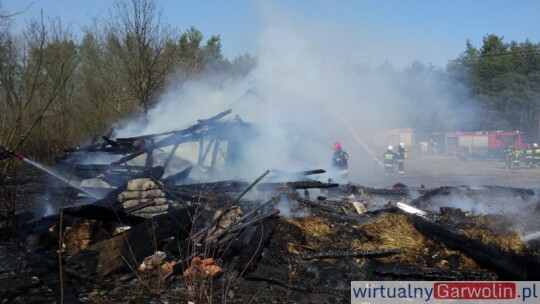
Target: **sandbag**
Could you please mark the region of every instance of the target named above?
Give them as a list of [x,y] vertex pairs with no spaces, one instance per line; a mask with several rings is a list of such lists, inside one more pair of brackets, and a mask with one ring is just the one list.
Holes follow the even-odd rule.
[[[123,207],[127,209],[130,208],[134,207],[140,204],[148,201],[150,199],[128,199],[130,200],[126,200],[122,203]],[[157,205],[165,205],[169,203],[169,200],[165,198],[154,198],[153,200],[156,206]]]
[[124,202],[131,199],[142,199],[159,198],[163,198],[165,197],[165,193],[163,191],[155,189],[156,190],[136,191],[125,191],[119,194],[117,198],[119,202]]
[[135,179],[128,181],[127,186],[127,190],[129,191],[133,190],[138,191],[144,191],[149,190],[160,189],[159,185],[155,182],[152,180],[148,178],[141,178],[139,179]]

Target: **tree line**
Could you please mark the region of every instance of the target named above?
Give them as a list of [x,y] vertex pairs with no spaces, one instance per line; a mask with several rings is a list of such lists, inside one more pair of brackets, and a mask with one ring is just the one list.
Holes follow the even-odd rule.
[[[198,29],[193,27],[181,32],[164,22],[155,0],[115,0],[110,18],[87,26],[80,40],[57,18],[45,22],[43,18],[30,22],[22,33],[15,34],[10,31],[8,12],[1,11],[0,54],[0,144],[25,153],[39,160],[52,160],[60,149],[81,144],[80,140],[105,133],[112,124],[124,118],[146,113],[152,106],[168,81],[172,80],[180,85],[191,79],[217,73],[231,77],[245,76],[256,63],[256,59],[247,54],[239,56],[232,60],[223,57],[220,35],[213,35],[206,39]],[[479,49],[466,40],[465,50],[443,68],[416,62],[401,70],[384,66],[379,68],[391,72],[396,85],[411,103],[403,112],[407,117],[411,127],[423,132],[442,132],[450,130],[521,130],[527,132],[532,141],[538,140],[540,124],[540,45],[529,41],[505,43],[500,36],[487,35]]]
[[[532,144],[540,139],[540,44],[527,40],[521,43],[514,41],[504,43],[504,37],[491,34],[484,36],[482,46],[474,47],[469,39],[465,44],[465,51],[452,60],[442,69],[416,62],[403,70],[405,82],[400,88],[409,96],[414,108],[423,110],[409,111],[413,127],[425,132],[464,131],[492,131],[497,130],[524,131]],[[447,99],[442,101],[448,108],[441,108],[438,104],[442,99]],[[439,94],[432,94],[435,90]],[[425,93],[429,90],[430,94]]]
[[233,77],[245,74],[254,63],[254,59],[247,54],[238,56],[231,61],[223,57],[220,35],[213,35],[206,39],[196,27],[190,27],[182,33],[162,21],[160,11],[153,0],[119,0],[114,2],[113,13],[109,19],[87,26],[79,43],[74,35],[58,18],[46,21],[42,19],[31,21],[22,33],[13,34],[9,26],[9,14],[5,11],[0,39],[0,145],[9,146],[12,150],[23,151],[37,160],[52,160],[58,153],[59,149],[80,144],[81,138],[89,138],[97,134],[104,134],[113,123],[130,116],[146,113],[166,84],[169,76],[174,74],[174,80],[179,84],[203,75],[221,73]]
[[472,95],[479,103],[482,108],[481,115],[478,119],[478,123],[481,128],[486,130],[505,129],[526,131],[532,140],[536,141],[539,135],[540,119],[540,44],[527,41],[520,43],[513,41],[505,44],[502,37],[491,34],[483,37],[483,45],[479,48],[474,47],[469,40],[466,44],[466,50],[456,59],[449,63],[447,69],[449,74],[468,86]]

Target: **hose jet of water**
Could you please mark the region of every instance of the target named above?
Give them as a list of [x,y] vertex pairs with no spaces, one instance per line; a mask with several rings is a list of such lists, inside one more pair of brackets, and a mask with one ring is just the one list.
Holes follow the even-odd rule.
[[0,160],[14,157],[36,168],[41,170],[58,179],[64,182],[69,186],[75,188],[80,191],[92,197],[99,198],[99,196],[86,189],[75,185],[67,178],[47,167],[43,165],[33,161],[27,158],[22,154],[13,152],[9,148],[4,146],[0,146]]

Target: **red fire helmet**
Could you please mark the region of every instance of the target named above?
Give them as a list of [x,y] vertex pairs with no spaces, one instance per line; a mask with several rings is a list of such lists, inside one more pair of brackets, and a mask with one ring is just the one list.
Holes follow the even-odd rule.
[[341,144],[338,142],[334,142],[333,145],[333,149],[336,150],[336,151],[341,149]]

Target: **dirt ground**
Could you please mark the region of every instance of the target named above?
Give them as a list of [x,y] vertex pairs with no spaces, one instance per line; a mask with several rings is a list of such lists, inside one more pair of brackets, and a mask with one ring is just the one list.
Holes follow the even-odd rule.
[[508,170],[503,160],[486,160],[476,159],[460,160],[455,157],[440,155],[422,155],[408,158],[405,163],[405,175],[384,176],[382,165],[373,161],[371,165],[351,166],[350,182],[367,186],[380,188],[389,187],[399,182],[410,187],[419,187],[423,185],[427,188],[434,188],[442,186],[474,185],[487,185],[539,189],[538,177],[540,177],[540,166],[533,168],[526,168],[522,162],[520,170]]

